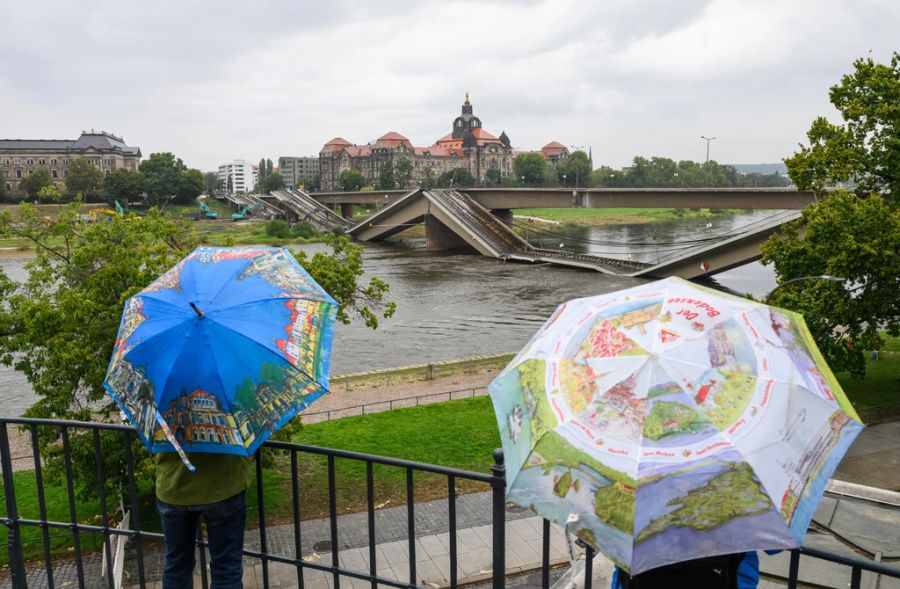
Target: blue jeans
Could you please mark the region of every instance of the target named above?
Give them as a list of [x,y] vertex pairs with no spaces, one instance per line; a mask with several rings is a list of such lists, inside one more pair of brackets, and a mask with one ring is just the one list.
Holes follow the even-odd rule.
[[195,564],[195,541],[201,516],[205,517],[208,535],[212,589],[242,589],[242,557],[244,530],[246,519],[246,493],[243,492],[228,499],[212,504],[186,506],[172,505],[157,499],[157,509],[162,522],[166,549],[163,576],[163,589],[191,589],[193,585],[193,571]]

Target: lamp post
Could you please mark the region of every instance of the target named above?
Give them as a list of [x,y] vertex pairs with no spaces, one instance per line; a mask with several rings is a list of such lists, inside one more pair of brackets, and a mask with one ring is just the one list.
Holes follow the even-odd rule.
[[701,136],[701,139],[705,140],[707,142],[706,147],[706,164],[710,163],[709,162],[709,160],[710,142],[713,140],[717,138],[715,137],[711,137]]
[[790,279],[778,285],[763,297],[763,303],[768,303],[772,296],[783,287],[796,282],[810,280],[823,280],[839,282],[846,282],[847,278],[829,275],[816,275],[812,276],[804,276]]
[[563,177],[563,186],[566,186],[566,182],[567,176],[566,174],[563,174],[562,179]]
[[523,186],[525,185],[525,175],[522,175],[521,177],[521,181]]

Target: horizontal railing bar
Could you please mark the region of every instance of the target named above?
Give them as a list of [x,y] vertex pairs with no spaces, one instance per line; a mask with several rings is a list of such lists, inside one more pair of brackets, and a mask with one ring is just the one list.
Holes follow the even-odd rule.
[[97,429],[121,431],[134,431],[133,426],[126,424],[115,424],[100,422],[87,422],[71,420],[61,420],[38,418],[8,417],[0,417],[0,423],[5,423],[17,425],[41,425],[50,426],[58,428],[67,427],[74,427],[88,429]]
[[371,463],[412,469],[487,483],[491,482],[491,476],[481,473],[400,459],[342,450],[326,448],[268,440],[263,445],[269,448],[288,450],[295,449],[299,451],[308,453],[362,461]]
[[807,547],[801,547],[797,549],[803,555],[847,566],[856,567],[879,574],[895,578],[900,578],[900,568],[889,566],[869,560],[857,557],[834,553]]

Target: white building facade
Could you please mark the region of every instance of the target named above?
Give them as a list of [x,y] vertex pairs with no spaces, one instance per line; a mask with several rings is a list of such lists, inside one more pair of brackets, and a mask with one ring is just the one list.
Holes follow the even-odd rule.
[[218,171],[218,178],[223,189],[230,193],[249,193],[254,191],[257,181],[257,171],[255,166],[246,160],[236,159],[231,162],[219,166]]

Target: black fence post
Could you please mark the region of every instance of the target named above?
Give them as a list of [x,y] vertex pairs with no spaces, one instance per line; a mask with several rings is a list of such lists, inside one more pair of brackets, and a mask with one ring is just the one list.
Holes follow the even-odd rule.
[[27,589],[27,584],[21,540],[19,529],[17,506],[16,501],[7,427],[7,423],[0,423],[0,468],[2,468],[3,485],[6,505],[6,525],[8,530],[7,539],[7,546],[9,553],[9,561],[10,578],[13,589]]
[[491,468],[492,477],[491,482],[493,497],[493,539],[492,543],[493,557],[492,570],[493,578],[492,589],[502,589],[505,584],[505,490],[506,484],[504,458],[503,450],[498,448],[493,452],[494,464]]

